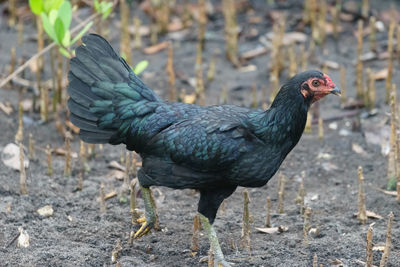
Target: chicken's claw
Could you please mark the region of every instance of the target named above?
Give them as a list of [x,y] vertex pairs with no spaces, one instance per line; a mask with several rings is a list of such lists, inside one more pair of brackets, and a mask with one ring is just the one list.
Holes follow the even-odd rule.
[[153,228],[154,224],[154,222],[149,222],[144,218],[139,218],[137,221],[142,224],[138,231],[134,234],[134,238],[137,239],[143,236],[148,233]]

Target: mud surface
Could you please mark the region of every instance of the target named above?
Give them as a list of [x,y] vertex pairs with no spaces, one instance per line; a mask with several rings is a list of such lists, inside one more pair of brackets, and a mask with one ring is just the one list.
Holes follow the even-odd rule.
[[[339,98],[330,95],[320,102],[321,117],[325,119],[323,141],[318,139],[318,127],[314,123],[311,134],[305,134],[279,170],[286,176],[284,214],[277,213],[278,200],[277,175],[263,188],[250,189],[250,210],[253,221],[251,225],[251,253],[239,247],[243,204],[243,188],[239,188],[226,202],[224,210],[220,210],[214,225],[227,260],[238,266],[311,266],[315,254],[318,258],[318,263],[328,266],[342,262],[344,266],[362,266],[359,261],[365,261],[366,236],[369,223],[374,223],[374,245],[383,245],[385,241],[387,217],[390,211],[394,211],[393,244],[388,266],[400,266],[400,241],[399,205],[394,197],[379,190],[386,189],[387,158],[381,154],[380,138],[374,145],[366,137],[373,133],[389,133],[388,106],[384,104],[385,81],[377,81],[377,115],[367,117],[364,110],[359,110],[360,116],[349,116],[358,111],[341,109]],[[24,145],[28,144],[27,133],[32,133],[36,143],[36,159],[31,161],[27,170],[29,195],[19,195],[19,173],[0,163],[0,266],[111,266],[111,253],[119,238],[123,247],[118,259],[122,266],[207,266],[199,260],[207,255],[209,247],[207,237],[203,231],[200,237],[200,250],[192,257],[190,250],[193,218],[196,214],[198,194],[188,190],[180,191],[161,187],[154,190],[161,228],[128,245],[129,232],[139,229],[131,224],[129,203],[122,203],[118,196],[106,201],[107,214],[100,214],[99,195],[100,182],[104,182],[106,192],[119,192],[123,181],[106,177],[110,170],[107,166],[113,160],[119,161],[121,153],[125,154],[124,147],[105,146],[101,152],[97,146],[95,158],[89,161],[90,171],[85,175],[82,191],[77,191],[79,164],[78,158],[73,158],[73,172],[71,177],[64,177],[64,157],[53,155],[54,176],[47,176],[47,164],[44,149],[48,143],[54,148],[64,146],[63,139],[57,131],[54,120],[43,125],[37,112],[24,112],[25,134]],[[263,102],[261,98],[261,86],[269,86],[270,52],[247,62],[257,67],[255,71],[245,72],[234,69],[224,56],[223,17],[217,10],[208,24],[206,45],[203,59],[205,74],[212,55],[216,58],[216,77],[206,87],[206,102],[210,105],[219,103],[221,88],[228,89],[228,103],[249,106],[251,102],[251,89],[253,84],[258,85],[259,105]],[[287,31],[295,31],[301,17],[302,3],[295,1],[278,1],[279,5],[267,6],[253,1],[254,14],[242,12],[237,15],[242,34],[239,43],[240,52],[260,46],[259,37],[272,31],[271,11],[288,14]],[[341,21],[343,29],[337,42],[329,34],[324,49],[317,48],[307,68],[321,68],[316,62],[334,61],[347,67],[347,93],[350,98],[355,96],[354,62],[356,57],[355,21]],[[174,42],[174,55],[178,89],[185,88],[189,94],[195,90],[187,82],[194,74],[196,43],[196,30],[192,29]],[[147,56],[135,49],[133,56],[135,61],[147,59],[150,63],[142,77],[145,83],[166,99],[168,95],[168,77],[165,71],[166,51]],[[0,88],[0,103],[10,102],[15,111],[8,116],[0,110],[0,150],[13,141],[18,127],[17,103],[19,91],[14,87]],[[303,219],[295,202],[302,171],[305,171],[306,205],[312,208],[311,226],[320,230],[318,235],[309,237],[308,246],[304,244]],[[8,29],[5,15],[0,20],[0,69],[4,78],[10,58],[10,48],[18,43],[16,29]],[[357,166],[362,166],[364,170],[367,209],[381,215],[383,219],[369,219],[367,225],[360,225],[356,218],[358,190]],[[267,195],[272,199],[272,226],[287,226],[289,231],[279,234],[267,234],[256,231],[255,227],[264,227]],[[32,21],[25,25],[24,45],[17,46],[17,57],[34,55],[36,45],[32,38],[35,33]],[[374,14],[378,15],[392,7],[398,8],[398,1],[371,1]],[[30,247],[20,249],[13,240],[18,235],[18,227],[23,227],[30,236]],[[114,22],[118,21],[117,16],[111,20],[112,31],[107,38],[118,49],[119,34]],[[387,66],[386,60],[373,60],[364,64],[376,72]],[[35,210],[49,204],[55,209],[52,217],[42,217]],[[387,31],[378,34],[379,50],[385,51]],[[327,69],[335,84],[340,85],[340,72],[335,69]],[[249,24],[249,16],[261,16],[260,24]],[[379,265],[382,251],[374,251],[374,265]],[[79,138],[74,136],[72,150],[79,153]],[[250,29],[258,29],[256,37],[249,37]],[[23,94],[23,99],[32,98],[32,91]],[[287,80],[287,69],[281,75],[281,81]],[[394,82],[399,84],[400,76],[394,74]],[[368,51],[368,43],[365,37],[364,53]],[[34,81],[34,76],[28,71],[26,77]],[[138,195],[139,207],[143,208],[142,198]],[[310,39],[310,28],[304,30]],[[46,66],[45,77],[51,77]],[[144,38],[144,44],[149,45],[149,38]],[[76,14],[83,15],[87,10],[81,10]],[[167,34],[161,40],[173,38]],[[400,69],[395,62],[395,74]],[[4,2],[0,8],[7,8]]]

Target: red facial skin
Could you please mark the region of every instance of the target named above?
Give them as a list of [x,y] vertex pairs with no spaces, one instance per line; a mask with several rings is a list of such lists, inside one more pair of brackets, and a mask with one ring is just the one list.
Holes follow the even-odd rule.
[[[301,86],[301,92],[304,97],[305,98],[312,97],[311,102],[312,103],[314,103],[328,94],[330,94],[335,87],[335,85],[332,81],[328,75],[324,74],[322,79],[320,78],[315,77],[311,78],[304,82]],[[308,88],[305,88],[306,86],[303,85],[307,84]]]

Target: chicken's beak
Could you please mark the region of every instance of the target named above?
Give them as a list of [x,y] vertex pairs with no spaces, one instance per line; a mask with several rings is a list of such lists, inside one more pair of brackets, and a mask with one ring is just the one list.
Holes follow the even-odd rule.
[[341,92],[339,88],[335,86],[330,92],[332,94],[334,94],[340,96],[341,94]]

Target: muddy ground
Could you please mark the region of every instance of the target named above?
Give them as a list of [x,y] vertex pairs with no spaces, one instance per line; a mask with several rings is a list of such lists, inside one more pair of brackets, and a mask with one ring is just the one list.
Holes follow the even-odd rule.
[[[283,215],[277,213],[277,175],[263,188],[250,189],[250,210],[253,220],[251,227],[251,252],[239,248],[243,203],[243,188],[239,188],[226,202],[225,209],[219,211],[215,225],[226,259],[238,266],[311,266],[315,254],[323,267],[341,263],[345,266],[361,266],[360,261],[365,261],[366,236],[369,223],[374,223],[374,245],[384,245],[388,213],[394,211],[393,244],[388,266],[400,266],[400,213],[395,198],[377,189],[386,189],[387,157],[382,155],[381,146],[373,143],[381,143],[380,138],[365,138],[373,134],[388,134],[388,106],[383,103],[385,82],[377,81],[377,111],[374,116],[366,117],[363,109],[359,110],[360,116],[344,117],[349,111],[340,108],[340,99],[332,95],[321,101],[321,115],[324,120],[324,141],[318,139],[317,126],[313,125],[312,134],[304,134],[300,142],[287,158],[279,171],[287,177]],[[36,159],[31,161],[27,170],[29,195],[19,195],[19,173],[0,163],[0,266],[111,266],[111,252],[119,238],[123,248],[118,259],[122,266],[207,266],[200,259],[208,254],[208,239],[202,231],[199,252],[193,257],[190,252],[192,221],[197,209],[198,195],[188,190],[180,191],[159,187],[155,191],[161,229],[128,244],[129,233],[139,226],[132,226],[128,203],[121,203],[117,196],[106,201],[107,213],[101,216],[98,198],[100,183],[105,183],[106,193],[121,188],[122,181],[108,178],[108,162],[119,159],[125,148],[105,145],[102,152],[98,147],[96,157],[89,161],[90,171],[85,175],[82,191],[77,191],[79,164],[77,159],[73,159],[73,173],[71,177],[64,177],[64,157],[53,156],[54,176],[46,176],[47,165],[44,147],[49,143],[55,148],[64,146],[62,138],[56,129],[54,121],[43,125],[37,112],[24,112],[25,135],[24,144],[28,144],[27,133],[32,133],[36,143]],[[250,92],[253,83],[257,84],[261,106],[261,86],[269,86],[269,53],[248,61],[257,67],[255,71],[242,72],[232,67],[224,57],[223,17],[217,10],[208,24],[206,45],[203,59],[205,73],[211,56],[216,56],[216,79],[206,86],[206,104],[218,104],[222,86],[228,88],[228,103],[249,106],[251,102]],[[238,13],[238,20],[243,32],[239,42],[239,51],[246,51],[260,45],[259,37],[272,31],[271,10],[288,14],[287,31],[295,30],[302,11],[302,1],[275,1],[281,3],[267,7],[264,1],[248,1],[256,12],[251,16],[260,16],[263,20],[258,24],[249,24],[249,12]],[[354,63],[356,56],[355,21],[341,21],[343,30],[337,42],[329,35],[324,50],[317,48],[314,58],[320,61],[332,60],[347,67],[347,95],[355,97],[354,79]],[[196,45],[194,28],[174,42],[174,55],[178,89],[186,88],[187,94],[195,90],[184,80],[194,76],[194,68]],[[148,56],[135,49],[133,56],[135,61],[147,59],[150,63],[142,77],[146,84],[164,97],[168,96],[165,51]],[[10,102],[15,110],[9,116],[0,111],[0,150],[13,141],[18,128],[17,109],[18,90],[14,87],[0,88],[0,103]],[[295,202],[302,170],[306,172],[306,205],[312,208],[311,226],[319,228],[320,234],[309,238],[308,247],[303,242],[303,219]],[[357,166],[362,166],[364,170],[367,209],[381,215],[383,219],[369,219],[367,225],[361,225],[353,215],[357,210]],[[10,59],[10,48],[17,43],[16,30],[7,27],[7,16],[0,17],[0,65],[2,77],[5,77]],[[254,227],[264,227],[266,199],[268,195],[272,201],[272,226],[287,226],[289,231],[279,234],[267,234],[259,232]],[[17,47],[17,56],[32,56],[37,46],[32,39],[35,33],[32,22],[26,21],[24,44]],[[397,1],[371,1],[373,13],[380,18],[382,12],[400,7]],[[14,240],[21,225],[30,236],[30,247],[18,248]],[[387,66],[386,60],[374,60],[364,64],[376,72]],[[35,210],[49,204],[54,210],[52,217],[41,217]],[[119,48],[119,32],[114,30],[108,37],[114,47]],[[385,51],[387,31],[378,34],[380,51]],[[327,69],[335,84],[339,84],[339,70]],[[382,251],[374,251],[374,265],[379,265]],[[72,150],[79,153],[79,138],[74,136]],[[398,65],[396,61],[394,83],[399,84]],[[258,29],[256,37],[245,37],[251,29]],[[23,99],[30,99],[33,93],[29,91],[23,95]],[[82,9],[76,13],[82,17],[88,10]],[[283,71],[281,81],[287,80],[287,71]],[[118,18],[117,13],[110,24],[112,28]],[[368,43],[365,37],[364,53],[368,51]],[[307,68],[321,68],[310,62]],[[34,80],[34,76],[27,71],[27,78]],[[172,35],[165,35],[160,39],[171,39]],[[2,11],[7,7],[4,2],[0,7]],[[143,44],[148,45],[150,41],[146,37]],[[307,26],[306,31],[309,40],[310,30]],[[139,208],[143,204],[139,195]],[[360,127],[353,127],[360,121]]]

